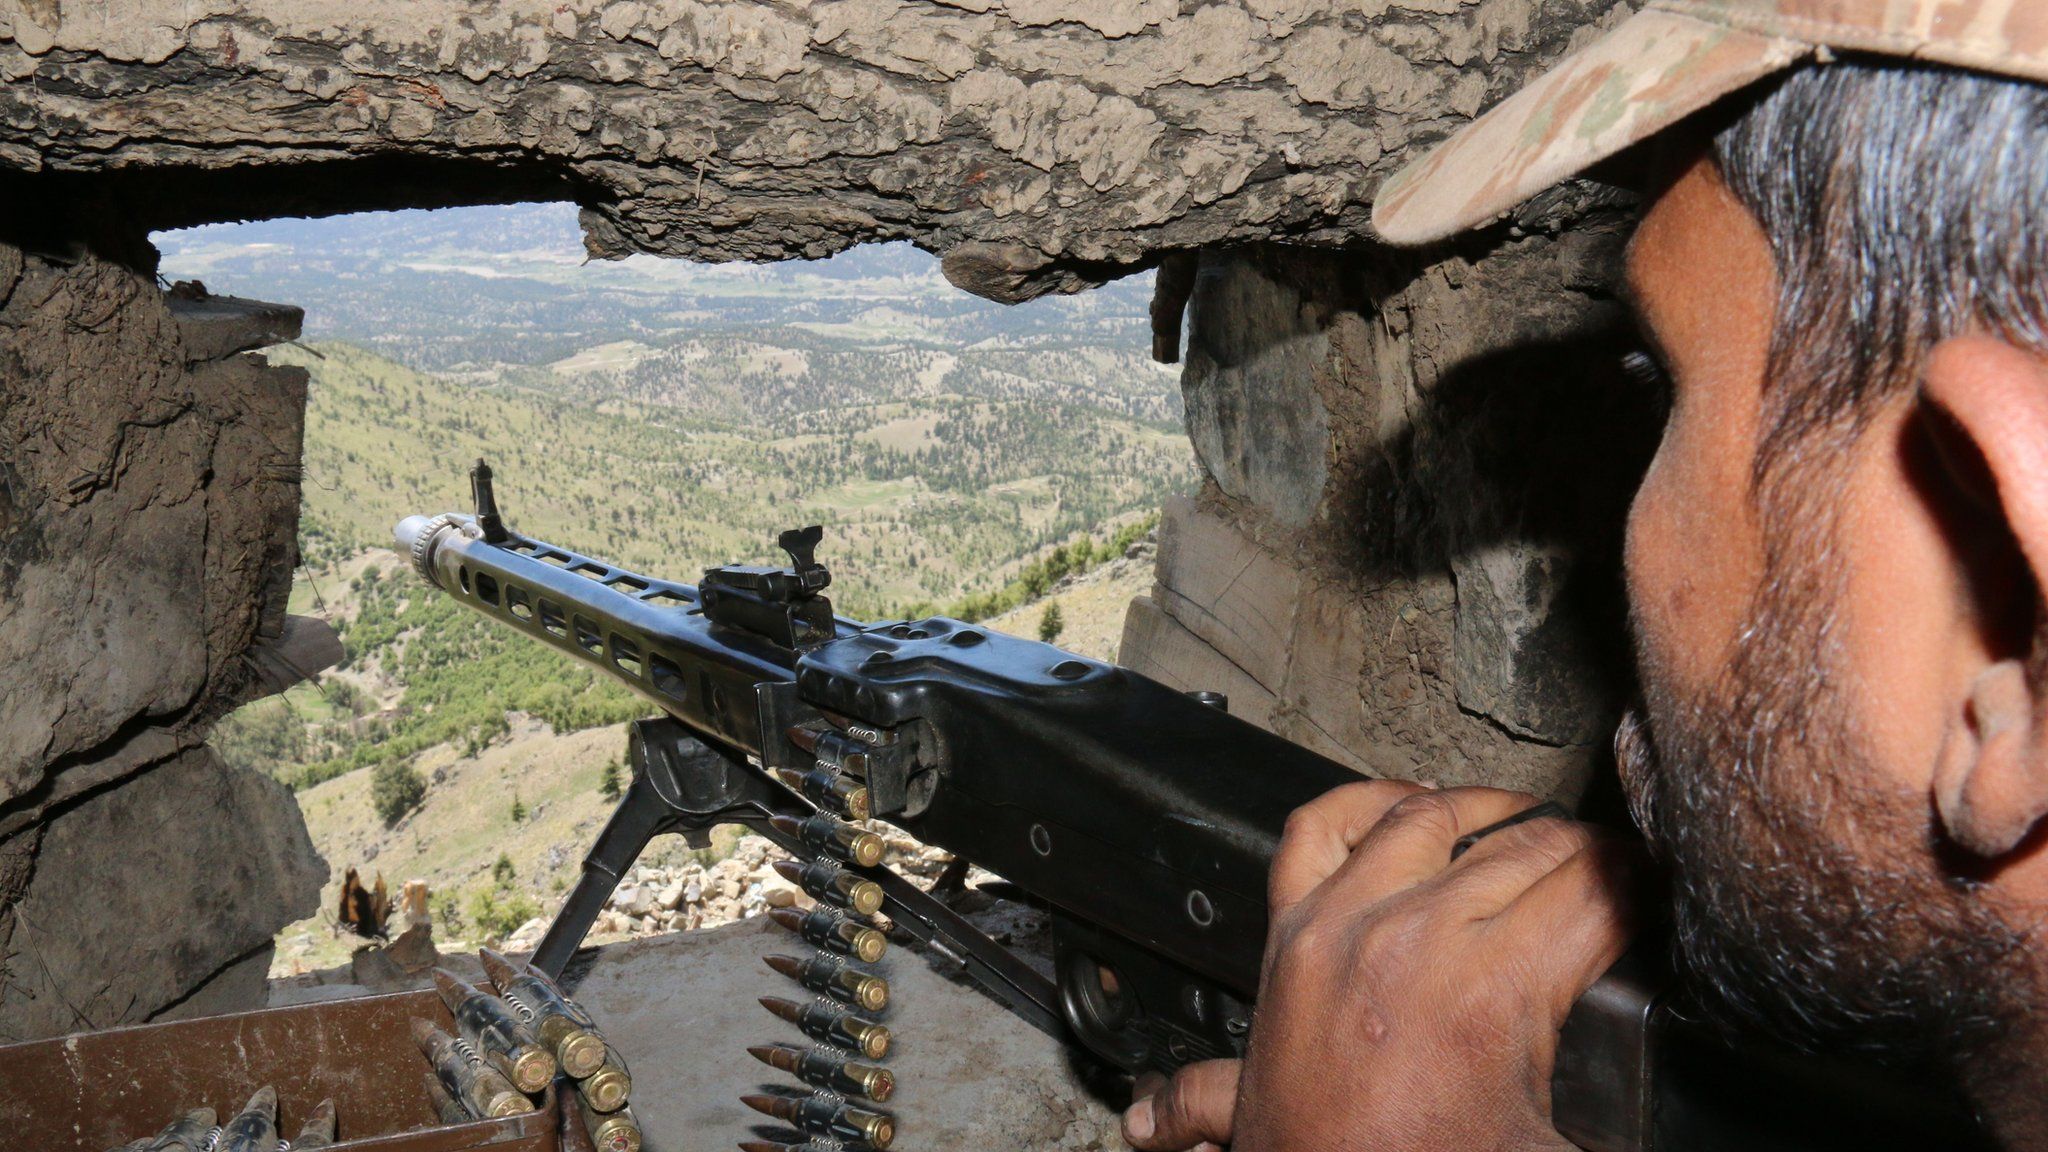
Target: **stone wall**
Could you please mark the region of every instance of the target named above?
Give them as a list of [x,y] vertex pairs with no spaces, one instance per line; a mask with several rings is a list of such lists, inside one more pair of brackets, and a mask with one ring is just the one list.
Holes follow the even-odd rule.
[[1627,323],[1612,295],[1626,213],[1587,197],[1566,218],[1535,219],[1455,251],[1420,257],[1382,250],[1331,252],[1269,247],[1203,255],[1192,282],[1184,379],[1188,428],[1206,476],[1201,494],[1166,509],[1157,591],[1131,605],[1121,658],[1174,686],[1226,691],[1235,713],[1374,775],[1505,785],[1576,801],[1600,765],[1627,684],[1618,553],[1626,500],[1652,449],[1662,410],[1618,373]]
[[305,378],[301,370],[269,367],[243,350],[297,335],[298,310],[168,295],[154,281],[149,253],[117,228],[92,225],[47,202],[9,222],[0,238],[0,666],[8,670],[0,704],[0,1041],[145,1020],[177,1005],[257,1004],[272,933],[313,909],[325,874],[289,793],[264,777],[226,767],[202,743],[211,722],[240,701],[288,682],[332,655],[331,633],[285,616],[296,524]]

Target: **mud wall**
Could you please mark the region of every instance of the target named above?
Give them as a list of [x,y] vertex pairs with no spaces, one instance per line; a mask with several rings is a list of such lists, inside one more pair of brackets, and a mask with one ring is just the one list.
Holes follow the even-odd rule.
[[1576,802],[1606,764],[1613,722],[1629,687],[1618,559],[1625,506],[1661,427],[1661,402],[1618,372],[1629,338],[1612,290],[1629,215],[1619,198],[1580,195],[1566,212],[1503,226],[1460,249],[1419,255],[1383,250],[1331,252],[1269,246],[1202,255],[1190,275],[1184,386],[1188,428],[1206,477],[1201,494],[1166,509],[1156,593],[1131,605],[1121,654],[1124,662],[1181,688],[1225,691],[1235,713],[1374,775],[1508,786]]

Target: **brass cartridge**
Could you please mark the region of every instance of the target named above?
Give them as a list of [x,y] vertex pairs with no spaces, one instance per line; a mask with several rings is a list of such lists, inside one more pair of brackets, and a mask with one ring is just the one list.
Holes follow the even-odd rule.
[[802,820],[787,816],[771,816],[770,825],[784,835],[790,836],[814,851],[828,853],[844,861],[870,868],[881,861],[885,845],[881,837],[842,821],[829,813],[820,812]]
[[883,1152],[889,1148],[895,1135],[894,1120],[890,1115],[854,1107],[837,1095],[826,1093],[803,1097],[776,1095],[748,1095],[742,1097],[742,1102],[756,1111],[806,1131],[840,1140],[864,1142]]
[[605,1058],[605,1041],[588,1014],[542,975],[491,950],[483,948],[478,952],[489,978],[507,1004],[528,1025],[542,1046],[553,1053],[562,1071],[573,1079],[585,1079],[599,1070]]
[[533,1095],[543,1091],[556,1072],[555,1059],[504,1001],[485,993],[443,969],[436,968],[433,973],[436,988],[466,1041],[520,1091]]
[[583,1103],[595,1112],[612,1113],[624,1107],[629,1099],[632,1083],[630,1073],[616,1050],[607,1046],[605,1057],[597,1072],[576,1082],[576,1090]]
[[786,768],[774,769],[774,775],[780,782],[824,810],[852,820],[867,820],[872,814],[869,790],[865,782],[856,777],[821,766],[805,771]]
[[585,1121],[592,1140],[599,1152],[640,1152],[643,1141],[642,1131],[630,1108],[622,1107],[609,1114],[585,1113]]
[[800,887],[816,899],[846,909],[863,916],[872,915],[881,909],[885,894],[879,884],[847,869],[834,860],[822,857],[805,863],[787,860],[774,861],[773,867],[779,875]]
[[476,1118],[517,1115],[534,1110],[531,1101],[497,1070],[479,1058],[473,1061],[463,1052],[466,1045],[426,1021],[415,1019],[411,1025],[415,1043],[426,1057],[446,1090]]
[[795,932],[812,944],[871,963],[879,960],[886,951],[886,939],[879,930],[850,919],[841,910],[827,906],[820,906],[804,914],[793,909],[770,909],[768,915],[776,923]]
[[770,955],[764,961],[776,971],[796,981],[809,990],[825,994],[869,1012],[880,1012],[886,1008],[889,1000],[889,986],[884,978],[862,971],[840,956],[825,952],[816,952],[806,960],[784,955]]
[[748,1052],[764,1064],[793,1075],[811,1085],[846,1095],[864,1097],[879,1103],[886,1102],[893,1093],[895,1084],[893,1074],[881,1066],[853,1061],[843,1053],[823,1048],[804,1049],[783,1045],[749,1047]]

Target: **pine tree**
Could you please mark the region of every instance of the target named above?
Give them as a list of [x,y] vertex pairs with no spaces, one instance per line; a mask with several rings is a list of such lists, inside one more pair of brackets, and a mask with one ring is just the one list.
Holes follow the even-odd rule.
[[604,799],[616,800],[622,795],[622,788],[620,764],[615,758],[607,761],[602,770],[599,785],[600,794]]
[[527,815],[527,810],[521,798],[515,793],[512,804],[511,817],[514,823],[522,823]]
[[1063,614],[1057,600],[1048,603],[1041,616],[1038,629],[1039,639],[1047,643],[1054,643],[1064,630]]

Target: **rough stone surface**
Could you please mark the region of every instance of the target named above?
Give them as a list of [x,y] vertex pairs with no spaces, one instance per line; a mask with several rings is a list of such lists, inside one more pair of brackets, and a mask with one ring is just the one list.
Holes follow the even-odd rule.
[[[582,954],[571,968],[569,989],[628,1059],[634,1076],[633,1109],[643,1122],[650,1152],[730,1147],[742,1139],[788,1139],[790,1134],[740,1103],[740,1095],[794,1086],[794,1081],[752,1060],[745,1048],[768,1043],[810,1044],[802,1034],[758,1006],[760,996],[806,999],[804,991],[768,968],[760,958],[773,953],[802,954],[787,931],[760,917],[719,928],[607,946]],[[1125,1148],[1116,1132],[1116,1114],[1078,1073],[1065,1046],[1021,1021],[971,987],[956,983],[917,952],[895,947],[876,969],[891,982],[892,1004],[881,1018],[892,1030],[891,1068],[900,1086],[887,1108],[899,1119],[898,1147],[937,1149],[1041,1149],[1065,1152]]]
[[36,236],[0,234],[0,660],[9,670],[0,719],[0,1036],[19,1038],[145,1019],[175,1005],[222,1009],[261,1003],[261,981],[246,974],[277,928],[310,911],[323,870],[291,799],[269,782],[230,773],[200,746],[213,719],[277,676],[264,673],[262,655],[283,643],[296,522],[305,374],[271,367],[239,350],[298,333],[298,310],[253,302],[170,300],[144,269],[149,253],[106,211],[96,227]]
[[217,995],[200,997],[203,1005],[218,1010],[262,1005],[263,980],[245,978],[258,954],[265,964],[279,923],[312,914],[327,871],[314,852],[295,802],[283,786],[258,774],[226,766],[210,749],[196,748],[64,811],[44,829],[34,877],[17,907],[0,1006],[0,1040],[11,1041],[149,1020],[225,972],[229,978]]
[[608,258],[638,251],[716,259],[818,258],[858,242],[907,238],[942,254],[957,284],[1002,300],[1085,286],[1180,249],[1278,239],[1347,243],[1367,238],[1369,194],[1411,151],[1522,84],[1614,0],[1499,0],[1465,5],[1249,0],[524,0],[481,6],[461,0],[373,0],[347,6],[291,0],[202,0],[177,5],[20,3],[0,8],[0,167],[127,188],[137,224],[156,227],[226,218],[555,196],[581,201],[590,252]]
[[1194,287],[1184,384],[1191,435],[1210,483],[1200,500],[1171,508],[1162,528],[1160,588],[1131,614],[1121,658],[1189,688],[1236,683],[1255,722],[1368,772],[1454,783],[1484,782],[1577,799],[1598,767],[1627,684],[1618,549],[1627,498],[1650,454],[1660,411],[1617,372],[1626,337],[1610,287],[1623,231],[1619,216],[1597,214],[1575,230],[1475,241],[1469,251],[1364,255],[1269,249],[1204,254]]
[[[1329,470],[1330,417],[1321,397],[1302,385],[1329,368],[1332,353],[1327,328],[1305,298],[1309,289],[1282,282],[1230,274],[1234,264],[1211,260],[1196,277],[1198,307],[1190,321],[1195,341],[1189,372],[1199,372],[1199,386],[1186,388],[1186,428],[1208,475],[1225,495],[1265,510],[1281,527],[1305,528],[1315,514]],[[1201,544],[1192,542],[1189,551],[1201,552]]]
[[176,742],[198,742],[213,703],[232,699],[249,673],[240,656],[261,635],[282,632],[296,520],[306,374],[243,355],[188,363],[178,323],[153,280],[125,265],[85,252],[76,262],[27,254],[0,284],[0,665],[12,670],[0,706],[0,820],[63,774],[67,764],[93,759],[152,728]]

